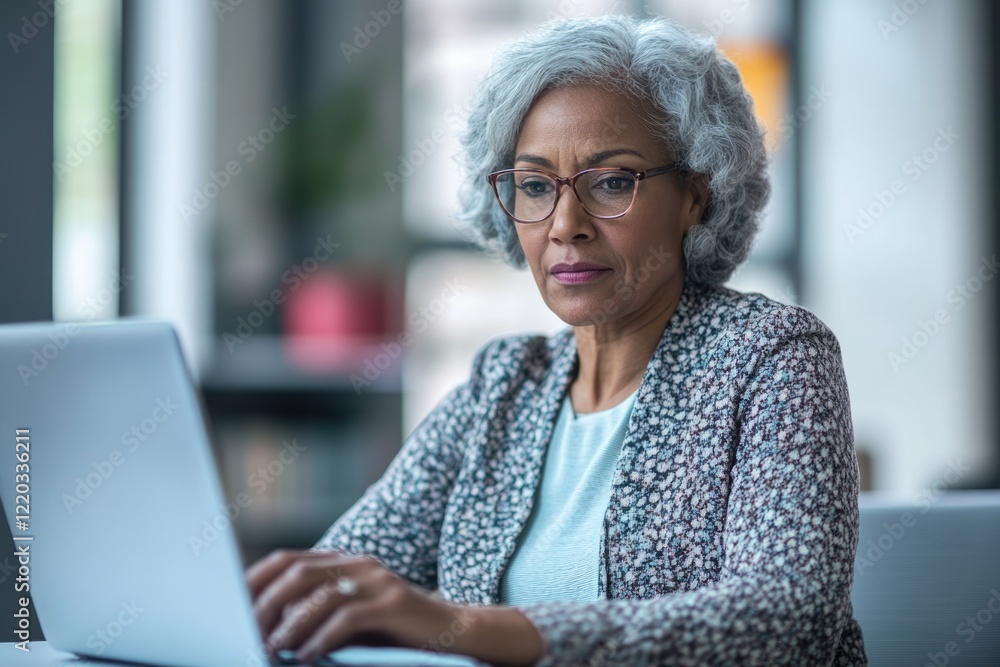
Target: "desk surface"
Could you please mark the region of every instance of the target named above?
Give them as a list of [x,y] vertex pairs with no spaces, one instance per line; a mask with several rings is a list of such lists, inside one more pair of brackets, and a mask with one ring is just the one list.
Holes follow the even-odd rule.
[[49,646],[47,642],[31,642],[30,647],[30,652],[25,652],[16,648],[13,642],[0,643],[0,665],[7,667],[27,667],[73,665],[80,667],[82,661],[78,659],[72,654],[61,652]]
[[[386,665],[433,665],[437,667],[474,667],[480,664],[466,657],[441,654],[432,654],[404,649],[382,648],[349,647],[336,652],[336,657],[345,663],[362,666],[371,664]],[[31,642],[29,653],[16,649],[13,642],[0,643],[0,664],[4,667],[76,667],[106,665],[116,665],[123,666],[136,663],[105,663],[78,658],[72,654],[59,651],[49,646],[47,642]]]

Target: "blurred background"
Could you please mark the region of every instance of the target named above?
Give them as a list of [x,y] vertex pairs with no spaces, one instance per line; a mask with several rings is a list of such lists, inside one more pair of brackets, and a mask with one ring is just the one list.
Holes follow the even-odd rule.
[[[449,388],[465,378],[474,352],[490,338],[510,332],[552,332],[563,326],[543,305],[530,276],[475,250],[454,222],[459,173],[454,155],[470,96],[496,49],[548,19],[618,12],[667,16],[714,38],[740,68],[768,133],[774,191],[751,259],[729,284],[814,310],[833,330],[843,347],[864,489],[893,491],[912,499],[937,488],[1000,488],[997,404],[997,163],[998,11],[993,2],[922,0],[512,0],[480,3],[451,0],[163,0],[12,0],[0,5],[0,138],[0,280],[0,321],[101,319],[137,315],[169,318],[177,327],[207,406],[228,496],[252,491],[253,502],[235,520],[250,560],[276,547],[307,547],[380,475],[408,433]],[[294,462],[261,479],[287,441],[306,448]]]

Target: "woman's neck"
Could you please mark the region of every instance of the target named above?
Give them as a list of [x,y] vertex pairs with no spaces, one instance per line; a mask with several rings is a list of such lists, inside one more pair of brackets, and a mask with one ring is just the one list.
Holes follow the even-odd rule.
[[642,310],[606,324],[575,327],[579,365],[569,393],[576,413],[586,413],[604,410],[616,405],[638,388],[669,320],[676,309],[683,288],[683,283],[658,300]]

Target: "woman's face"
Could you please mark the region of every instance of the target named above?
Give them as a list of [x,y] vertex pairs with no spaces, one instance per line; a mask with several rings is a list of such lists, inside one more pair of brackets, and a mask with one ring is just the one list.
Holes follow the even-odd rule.
[[[542,221],[528,224],[514,223],[522,247],[544,301],[553,312],[569,325],[621,328],[647,320],[671,305],[680,293],[684,277],[682,243],[685,232],[700,220],[706,193],[702,179],[688,179],[674,172],[639,181],[635,200],[627,214],[617,219],[599,219],[588,215],[568,186],[562,188],[554,213]],[[663,141],[654,136],[644,123],[642,107],[624,97],[596,86],[583,85],[548,90],[538,97],[525,117],[516,147],[514,168],[539,168],[567,178],[590,167],[626,167],[641,171],[673,163]],[[568,271],[557,265],[596,264],[595,270]]]

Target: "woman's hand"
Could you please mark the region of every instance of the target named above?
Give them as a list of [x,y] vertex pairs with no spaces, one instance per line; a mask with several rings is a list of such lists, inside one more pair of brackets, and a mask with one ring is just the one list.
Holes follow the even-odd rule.
[[459,653],[499,665],[532,665],[542,656],[543,640],[532,624],[514,608],[463,606],[449,603],[411,584],[389,570],[374,557],[346,555],[336,552],[276,551],[252,566],[247,574],[257,620],[270,653],[292,648],[301,660],[310,660],[352,641],[380,639],[401,646]]

